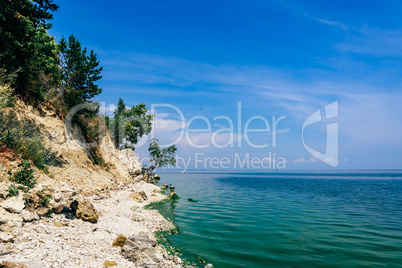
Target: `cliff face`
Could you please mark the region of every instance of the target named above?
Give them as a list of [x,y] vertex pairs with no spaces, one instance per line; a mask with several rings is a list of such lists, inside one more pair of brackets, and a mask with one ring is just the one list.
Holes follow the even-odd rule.
[[[90,193],[101,187],[107,187],[135,181],[140,179],[141,165],[138,158],[131,149],[127,149],[120,151],[116,149],[107,133],[100,138],[99,149],[103,159],[107,166],[105,167],[94,165],[88,150],[85,146],[85,140],[78,127],[74,126],[71,127],[73,135],[68,132],[65,122],[58,117],[52,110],[46,107],[39,107],[37,110],[19,100],[13,110],[21,122],[27,122],[36,127],[44,138],[45,147],[54,158],[53,164],[49,166],[49,171],[48,175],[37,172],[39,183],[43,182],[45,184],[58,182],[83,191]],[[6,177],[5,169],[4,167],[1,177]],[[16,166],[12,162],[10,167]],[[4,158],[2,162],[8,162]]]
[[[160,187],[146,182],[142,179],[140,160],[130,148],[120,151],[115,148],[108,133],[99,139],[99,151],[106,166],[94,165],[79,128],[73,126],[70,132],[65,124],[52,110],[45,107],[33,108],[19,101],[16,106],[8,111],[15,114],[18,121],[28,128],[30,126],[42,135],[45,148],[53,159],[46,174],[35,169],[36,185],[27,191],[11,194],[13,185],[8,180],[7,170],[11,169],[15,171],[21,160],[16,153],[0,143],[0,243],[1,267],[101,267],[115,265],[122,267],[182,267],[182,260],[177,256],[170,256],[164,247],[156,243],[154,232],[171,230],[175,226],[165,219],[155,210],[147,210],[143,207],[153,202],[159,202],[167,198],[162,194]],[[126,238],[116,247],[114,241],[120,237]]]

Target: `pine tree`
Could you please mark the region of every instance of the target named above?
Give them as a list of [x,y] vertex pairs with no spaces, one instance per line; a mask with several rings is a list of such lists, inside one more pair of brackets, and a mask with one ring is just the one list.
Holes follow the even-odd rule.
[[20,68],[22,71],[20,72],[16,82],[16,91],[24,96],[28,95],[39,98],[43,95],[43,87],[39,80],[39,76],[42,74],[49,76],[51,81],[56,81],[58,68],[57,47],[53,38],[46,32],[52,25],[46,22],[53,17],[50,12],[58,10],[58,6],[51,0],[17,0],[9,1],[1,0],[0,5],[0,69],[6,69],[9,74]]
[[99,66],[99,61],[96,54],[91,50],[88,56],[86,48],[82,49],[80,42],[72,34],[67,41],[63,36],[61,39],[59,45],[60,54],[61,84],[61,90],[66,104],[70,108],[78,104],[86,102],[103,91],[95,82],[103,77],[100,74],[103,68]]

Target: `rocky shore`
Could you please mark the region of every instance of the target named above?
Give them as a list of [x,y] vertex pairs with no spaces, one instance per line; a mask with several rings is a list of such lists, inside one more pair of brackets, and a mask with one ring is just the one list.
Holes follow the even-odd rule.
[[[148,210],[143,207],[153,202],[158,202],[175,194],[172,190],[169,196],[160,193],[161,187],[145,182],[140,161],[137,155],[130,149],[117,150],[107,132],[101,137],[98,149],[105,164],[96,166],[85,143],[85,139],[79,129],[73,126],[73,133],[68,132],[64,121],[57,117],[52,109],[46,107],[34,108],[18,100],[16,105],[10,112],[16,113],[18,120],[26,122],[40,131],[47,153],[54,158],[53,164],[48,165],[46,173],[32,166],[26,169],[33,174],[29,176],[22,176],[19,182],[15,182],[15,177],[22,169],[23,159],[14,151],[0,143],[0,267],[28,268],[45,267],[164,267],[185,267],[184,262],[177,256],[171,256],[164,247],[156,243],[155,232],[171,230],[175,226],[163,217],[155,210]],[[21,180],[28,180],[30,187],[22,187]]]
[[[8,224],[6,216],[17,226],[0,234],[4,244],[0,244],[0,260],[8,267],[108,267],[181,267],[182,260],[176,256],[169,256],[164,248],[156,243],[154,232],[168,230],[174,227],[172,223],[162,217],[157,211],[143,209],[146,204],[163,200],[166,196],[159,193],[160,187],[144,182],[137,182],[115,190],[105,190],[100,193],[84,198],[88,203],[92,204],[99,217],[94,223],[77,219],[72,210],[65,207],[60,214],[56,214],[36,220],[23,217],[24,203],[15,202],[12,206],[7,200],[0,204],[3,208],[0,219],[4,226]],[[11,266],[18,263],[22,266]],[[120,245],[117,239],[120,235]],[[143,192],[146,196],[138,194]]]

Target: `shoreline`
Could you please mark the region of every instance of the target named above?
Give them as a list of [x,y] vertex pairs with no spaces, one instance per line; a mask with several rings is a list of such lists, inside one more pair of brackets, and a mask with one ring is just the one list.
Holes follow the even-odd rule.
[[[141,181],[126,186],[115,190],[107,190],[103,193],[93,195],[85,198],[91,202],[100,215],[96,223],[85,222],[74,217],[71,212],[64,212],[60,214],[54,214],[47,218],[43,218],[39,221],[27,222],[22,226],[11,231],[15,242],[4,244],[1,252],[9,253],[0,256],[0,261],[10,261],[24,264],[29,267],[149,267],[183,267],[180,257],[168,254],[166,248],[158,244],[151,248],[147,248],[142,254],[138,254],[134,262],[129,260],[122,255],[120,247],[113,246],[113,241],[121,234],[128,238],[138,235],[143,235],[156,242],[155,234],[159,231],[169,231],[175,228],[174,224],[165,218],[156,210],[144,208],[152,203],[161,201],[169,197],[160,193],[160,187]],[[130,195],[143,191],[148,198],[144,201],[133,199]]]

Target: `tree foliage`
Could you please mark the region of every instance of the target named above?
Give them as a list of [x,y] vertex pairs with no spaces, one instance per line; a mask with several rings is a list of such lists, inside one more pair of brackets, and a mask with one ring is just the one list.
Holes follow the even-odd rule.
[[58,68],[57,47],[54,41],[54,37],[50,36],[47,31],[52,25],[46,21],[52,18],[51,12],[56,11],[59,7],[50,0],[14,0],[10,1],[2,0],[0,4],[0,68],[5,69],[10,73],[20,68],[22,71],[19,75],[16,84],[16,89],[19,94],[32,96],[38,98],[42,98],[43,89],[42,85],[39,81],[39,76],[43,74],[50,77],[53,82],[57,81]]
[[157,167],[173,166],[177,163],[174,155],[177,150],[175,145],[161,149],[159,143],[158,139],[153,138],[150,143],[148,150],[150,155],[150,166],[146,168],[143,168],[143,172],[145,181],[150,182],[156,180],[155,171]]
[[124,144],[124,147],[129,147],[134,148],[134,146],[142,136],[149,134],[152,129],[152,122],[154,115],[152,114],[147,114],[148,110],[143,103],[133,106],[128,110],[124,102],[120,97],[117,108],[114,114],[114,140],[117,147],[120,147],[120,145]]
[[80,42],[72,34],[67,41],[63,36],[61,39],[59,44],[60,56],[61,82],[60,87],[66,103],[70,108],[78,104],[86,102],[103,91],[95,82],[103,77],[100,74],[103,68],[99,66],[99,61],[96,54],[91,50],[88,56],[86,48],[82,48]]
[[151,157],[150,162],[152,162],[154,167],[162,167],[171,165],[174,166],[176,162],[174,155],[177,150],[176,146],[174,145],[161,149],[159,145],[159,140],[155,138],[154,137],[151,141],[148,149]]

